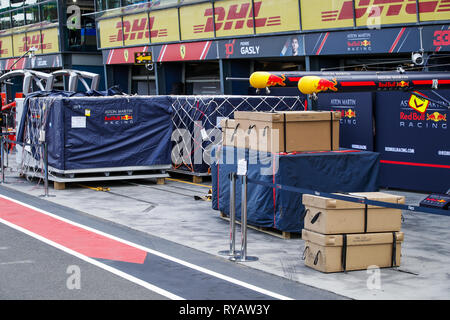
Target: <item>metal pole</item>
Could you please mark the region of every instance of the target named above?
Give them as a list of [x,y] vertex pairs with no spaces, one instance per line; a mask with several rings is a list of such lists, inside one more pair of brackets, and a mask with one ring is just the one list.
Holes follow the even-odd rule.
[[247,188],[248,184],[247,179],[247,174],[242,175],[242,185],[241,208],[241,253],[239,257],[234,258],[230,258],[230,260],[244,262],[255,261],[259,258],[251,256],[247,256]]
[[44,196],[47,197],[48,197],[48,151],[47,142],[45,142],[43,143],[44,153],[44,167],[45,173],[44,188],[45,192]]
[[247,257],[247,186],[248,188],[247,181],[247,176],[245,175],[243,176],[242,177],[242,190],[241,211],[241,226],[242,230],[241,231],[242,235],[241,242],[241,255],[240,259],[245,261]]
[[236,204],[236,178],[237,176],[235,172],[231,172],[229,177],[230,179],[230,205],[229,209],[230,215],[230,248],[229,250],[221,251],[218,253],[221,255],[225,255],[233,257],[240,253],[235,251],[235,245],[236,217],[235,212],[236,212],[235,208]]
[[1,183],[3,184],[5,183],[4,178],[5,180],[4,167],[4,141],[3,134],[1,134],[0,141],[0,153],[1,161],[0,159],[1,164],[0,166],[1,170],[1,174],[2,178],[1,179]]
[[43,141],[41,145],[43,149],[44,165],[44,195],[41,195],[41,197],[53,197],[56,195],[49,195],[49,186],[48,171],[49,173],[48,166],[48,146],[47,142]]

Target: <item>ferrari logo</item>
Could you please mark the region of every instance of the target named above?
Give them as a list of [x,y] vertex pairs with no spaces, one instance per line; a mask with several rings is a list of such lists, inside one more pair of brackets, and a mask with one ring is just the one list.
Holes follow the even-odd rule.
[[186,49],[185,45],[181,45],[180,48],[180,54],[182,59],[184,59],[186,54]]
[[124,51],[124,57],[126,62],[128,62],[129,54],[128,50],[126,48]]

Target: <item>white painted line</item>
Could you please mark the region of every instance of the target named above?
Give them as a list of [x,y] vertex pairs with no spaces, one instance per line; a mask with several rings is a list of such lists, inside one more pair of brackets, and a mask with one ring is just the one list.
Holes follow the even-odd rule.
[[[219,273],[196,265],[160,252],[134,243],[117,237],[78,223],[72,221],[32,206],[6,196],[0,195],[3,198],[37,211],[57,219],[73,225],[98,234],[139,249],[160,257],[187,267],[192,269],[212,276],[217,278],[240,286],[266,295],[281,300],[295,300],[291,298],[256,286],[248,283]],[[73,250],[63,247],[67,250]],[[82,256],[89,259],[87,256]],[[77,255],[81,255],[75,252]]]
[[[0,218],[0,222],[14,229],[24,233],[32,237],[45,243],[61,250],[78,258],[94,265],[132,282],[142,286],[154,292],[173,300],[186,300],[167,291],[142,280],[132,276],[126,273],[102,263],[61,245],[45,238],[28,230]],[[3,197],[6,199],[10,200],[9,198]],[[31,208],[36,209],[32,207]]]

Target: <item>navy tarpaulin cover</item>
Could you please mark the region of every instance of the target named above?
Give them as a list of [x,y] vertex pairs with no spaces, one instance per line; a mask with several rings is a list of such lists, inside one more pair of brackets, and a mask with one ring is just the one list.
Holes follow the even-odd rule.
[[[50,96],[28,99],[26,108],[30,112],[24,112],[25,116],[44,107],[49,111],[43,113],[45,118],[40,121],[44,124],[48,146],[49,166],[61,170],[69,170],[138,166],[171,165],[171,159],[172,109],[169,99],[165,97],[157,97],[111,96],[96,94],[89,96],[73,95],[69,98],[66,94],[55,94]],[[27,126],[26,122],[22,121],[18,136],[23,137],[24,128],[31,132]],[[36,136],[31,138],[36,141]]]
[[[369,192],[378,191],[379,154],[374,152],[350,150],[343,150],[331,152],[306,153],[279,155],[278,162],[278,170],[273,171],[274,166],[268,161],[274,155],[230,147],[216,146],[213,151],[216,160],[211,165],[212,189],[212,208],[229,215],[230,186],[229,173],[237,171],[237,159],[245,158],[248,162],[248,169],[247,174],[250,179],[258,180],[264,182],[296,187],[331,193],[336,192]],[[274,228],[287,232],[301,232],[303,225],[301,218],[304,208],[302,201],[302,194],[249,183],[247,197],[247,213],[248,223],[257,226]],[[238,178],[236,189],[236,218],[240,221],[241,209],[241,184]]]

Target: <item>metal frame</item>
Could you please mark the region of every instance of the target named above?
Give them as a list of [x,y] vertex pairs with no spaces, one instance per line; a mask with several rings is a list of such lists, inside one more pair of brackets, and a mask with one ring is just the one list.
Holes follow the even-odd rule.
[[[100,77],[98,74],[93,73],[84,71],[67,69],[61,69],[63,70],[58,70],[51,73],[54,77],[61,76],[69,76],[68,91],[77,91],[78,81],[79,80],[81,81],[87,91],[93,90],[97,90],[99,85]],[[90,87],[86,82],[84,78],[91,79],[91,83]]]

